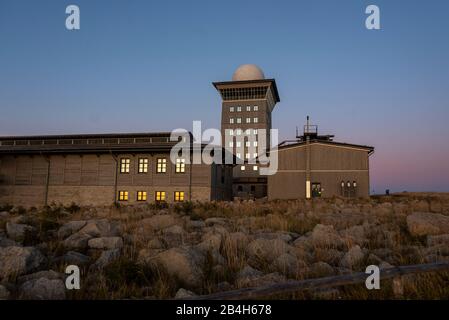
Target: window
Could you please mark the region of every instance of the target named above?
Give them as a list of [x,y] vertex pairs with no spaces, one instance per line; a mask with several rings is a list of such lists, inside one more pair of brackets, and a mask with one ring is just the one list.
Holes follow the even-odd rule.
[[245,144],[246,147],[250,147],[250,141],[246,141]]
[[247,168],[243,165],[240,167],[241,171],[245,171],[246,169]]
[[241,106],[238,106],[237,108],[237,112],[241,112]]
[[255,111],[258,111],[258,106],[257,105],[253,107],[254,112]]
[[120,160],[120,173],[129,173],[130,169],[130,159],[128,158],[123,158],[121,159]]
[[234,118],[230,118],[230,124],[234,124]]
[[138,173],[147,173],[148,171],[148,158],[141,158],[137,161],[139,161]]
[[241,118],[237,118],[236,120],[239,125],[241,122]]
[[164,158],[158,158],[157,161],[157,173],[166,173],[167,165],[167,160]]
[[255,192],[256,190],[256,189],[255,185],[251,185],[251,190],[250,188],[251,192]]
[[234,107],[232,105],[230,108],[230,112],[234,112]]
[[241,158],[241,153],[236,153],[236,157],[239,158]]
[[233,141],[230,141],[229,143],[229,147],[233,148],[232,147],[234,146]]
[[242,185],[239,185],[238,188],[237,188],[240,193],[241,191],[242,193],[243,189]]
[[180,201],[184,201],[184,193],[185,195],[184,191],[175,191],[174,196],[174,200],[178,202]]
[[129,197],[128,191],[119,191],[119,201],[128,201],[128,195]]
[[251,129],[246,129],[245,132],[246,135],[250,135],[251,131]]
[[178,173],[184,173],[185,171],[185,159],[181,158],[177,158],[179,159],[176,159],[176,167],[175,172]]
[[247,106],[246,109],[246,111],[251,111],[251,106]]
[[257,147],[258,146],[258,142],[256,141],[254,141],[253,144],[254,147]]
[[234,135],[234,130],[233,129],[229,129],[229,135],[232,136]]
[[246,153],[245,158],[248,159],[250,158],[250,154],[248,153]]
[[147,192],[145,191],[138,191],[137,194],[137,201],[146,201],[147,199]]
[[241,147],[241,142],[239,141],[236,142],[236,147],[239,148]]
[[258,123],[258,117],[254,117],[253,121],[254,123]]
[[253,158],[257,158],[258,156],[258,154],[257,153],[253,153]]
[[253,171],[257,171],[258,170],[258,166],[256,165],[253,166]]
[[155,196],[156,201],[165,201],[166,199],[166,192],[164,191],[156,191],[156,198]]
[[246,123],[251,123],[251,118],[246,118]]
[[236,129],[236,135],[241,135],[242,134],[242,130],[240,129]]
[[253,134],[256,135],[258,134],[258,129],[253,129]]

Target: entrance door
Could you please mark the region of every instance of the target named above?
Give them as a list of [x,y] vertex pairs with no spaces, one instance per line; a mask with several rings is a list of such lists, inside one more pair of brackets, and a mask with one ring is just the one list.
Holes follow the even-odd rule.
[[312,183],[312,197],[315,198],[317,197],[321,197],[321,184],[319,183]]

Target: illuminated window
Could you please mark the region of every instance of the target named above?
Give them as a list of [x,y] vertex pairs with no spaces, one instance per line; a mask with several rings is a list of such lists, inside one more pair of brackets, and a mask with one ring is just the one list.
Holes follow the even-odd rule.
[[185,195],[184,191],[175,191],[174,196],[174,200],[178,202],[179,201],[184,201]]
[[234,118],[230,118],[230,124],[234,124]]
[[137,201],[146,201],[147,199],[147,192],[145,191],[138,191],[137,194]]
[[240,167],[241,171],[245,171],[246,169],[247,168],[243,165]]
[[241,158],[241,153],[236,153],[236,157],[239,158]]
[[240,129],[236,129],[235,133],[236,131],[236,135],[241,135],[242,134],[242,130]]
[[248,153],[246,153],[245,158],[248,159],[250,158],[250,154]]
[[357,185],[356,181],[353,181],[353,187],[356,188],[357,186]]
[[241,106],[238,106],[237,108],[237,112],[241,112]]
[[246,129],[245,132],[246,135],[250,135],[251,131],[251,129]]
[[167,165],[167,160],[164,158],[158,158],[157,161],[157,173],[166,173]]
[[121,159],[120,160],[120,173],[129,173],[130,169],[130,159],[128,158],[123,158]]
[[253,166],[253,171],[257,171],[258,170],[258,166],[256,165]]
[[234,107],[232,105],[230,108],[230,112],[234,112]]
[[241,142],[239,141],[236,142],[236,146],[237,148],[241,147]]
[[254,117],[253,121],[254,123],[258,123],[258,117]]
[[178,173],[184,173],[185,171],[185,159],[179,158],[177,159],[176,160],[176,167],[175,172]]
[[237,118],[236,120],[237,124],[240,124],[241,122],[241,118]]
[[148,171],[148,162],[149,164],[148,158],[140,158],[139,161],[138,173],[147,173]]
[[156,191],[156,195],[155,197],[156,201],[165,201],[166,199],[166,192],[164,191]]
[[128,201],[129,194],[128,191],[119,191],[119,201]]
[[251,118],[246,118],[246,123],[251,123]]
[[229,143],[229,147],[233,148],[232,147],[234,146],[233,141],[230,141]]
[[258,146],[258,142],[256,141],[254,141],[253,144],[254,147],[257,147]]
[[254,135],[257,135],[258,133],[258,129],[254,129],[253,132]]
[[253,158],[257,158],[258,156],[258,154],[257,153],[253,153]]
[[258,111],[258,106],[257,105],[253,107],[254,112],[255,111]]
[[250,141],[246,141],[245,144],[246,147],[250,147]]
[[233,129],[229,129],[229,135],[232,136],[234,135],[234,130]]

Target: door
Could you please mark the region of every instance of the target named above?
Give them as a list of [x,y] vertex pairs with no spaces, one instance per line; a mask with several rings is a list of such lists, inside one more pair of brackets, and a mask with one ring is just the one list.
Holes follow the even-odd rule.
[[321,184],[319,183],[312,183],[312,198],[321,197]]

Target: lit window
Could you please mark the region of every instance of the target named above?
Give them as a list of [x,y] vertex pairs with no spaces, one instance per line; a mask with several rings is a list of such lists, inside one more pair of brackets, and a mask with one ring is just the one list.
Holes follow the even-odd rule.
[[250,158],[250,154],[248,153],[247,152],[245,156],[247,160],[248,159]]
[[241,135],[242,134],[242,130],[240,129],[236,129],[235,133],[236,131],[236,135]]
[[241,112],[241,106],[238,106],[237,108],[237,112]]
[[179,158],[177,159],[176,160],[176,167],[175,172],[178,173],[184,173],[185,171],[185,159]]
[[238,124],[242,123],[241,122],[241,118],[238,118],[236,119]]
[[121,159],[120,160],[120,173],[129,173],[130,171],[130,159],[128,158],[123,158]]
[[258,123],[258,117],[254,117],[253,121],[254,123]]
[[234,124],[234,118],[230,118],[230,124]]
[[240,167],[241,171],[245,171],[246,169],[247,168],[243,165]]
[[231,147],[232,148],[234,144],[233,145],[233,141],[229,142],[229,147]]
[[139,159],[139,163],[138,172],[141,173],[147,173],[148,171],[148,158],[141,158]]
[[232,105],[230,108],[230,112],[234,112],[234,107]]
[[229,129],[229,135],[232,136],[234,135],[234,130],[233,129]]
[[156,201],[165,201],[166,199],[166,192],[164,191],[156,191],[156,198],[155,196]]
[[258,170],[258,166],[256,165],[253,166],[253,171],[257,171]]
[[175,191],[174,198],[174,200],[178,202],[180,201],[184,201],[184,197],[185,199],[184,195],[185,195],[184,191]]
[[128,201],[128,191],[119,191],[119,201]]
[[251,131],[251,129],[246,129],[245,132],[246,135],[250,135]]
[[246,147],[250,147],[250,141],[246,141],[245,144]]
[[350,181],[347,181],[347,187],[350,187],[351,186]]
[[246,111],[251,111],[251,106],[247,106],[246,109]]
[[246,118],[246,123],[251,123],[251,118]]
[[147,199],[147,192],[145,191],[138,191],[137,194],[137,201],[146,201]]
[[157,173],[165,173],[167,168],[167,160],[164,158],[158,158],[157,161]]
[[241,147],[241,142],[239,141],[236,142],[236,147],[239,148]]
[[254,112],[255,111],[258,111],[258,106],[257,105],[253,107]]
[[241,153],[236,153],[236,157],[239,158],[241,158]]
[[254,147],[257,147],[258,146],[258,142],[256,141],[254,141],[253,144]]
[[257,158],[258,156],[258,154],[257,153],[253,153],[253,158]]
[[356,181],[353,181],[353,187],[356,188],[357,186],[357,185]]
[[254,129],[253,132],[254,135],[257,135],[258,133],[258,129]]

